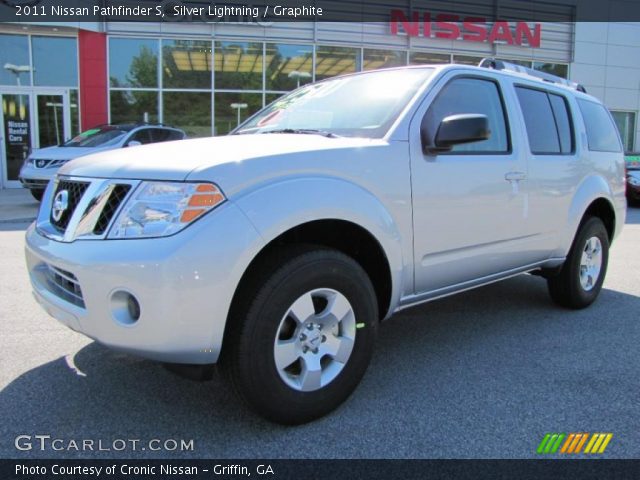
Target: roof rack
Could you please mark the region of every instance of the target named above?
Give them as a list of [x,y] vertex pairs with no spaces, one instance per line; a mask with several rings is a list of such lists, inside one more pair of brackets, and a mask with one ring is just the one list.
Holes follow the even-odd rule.
[[561,77],[537,70],[494,58],[483,58],[478,66],[483,68],[487,68],[497,70],[506,71],[524,74],[553,84],[563,85],[581,92],[586,93],[586,90],[583,85],[565,79]]

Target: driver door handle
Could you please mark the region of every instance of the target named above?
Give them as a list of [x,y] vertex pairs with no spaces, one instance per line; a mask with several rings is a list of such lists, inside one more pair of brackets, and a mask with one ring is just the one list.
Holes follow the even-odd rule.
[[526,179],[527,175],[523,172],[513,171],[515,172],[509,172],[505,174],[505,180],[509,181],[510,182],[518,182]]

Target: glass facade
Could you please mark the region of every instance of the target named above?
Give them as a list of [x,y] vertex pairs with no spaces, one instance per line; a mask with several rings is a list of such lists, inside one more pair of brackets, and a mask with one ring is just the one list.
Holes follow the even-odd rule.
[[[3,181],[18,183],[18,173],[26,157],[33,149],[56,145],[79,133],[79,103],[78,40],[75,36],[1,33],[0,38],[0,101],[3,123],[0,127],[5,132],[9,126],[20,133],[3,136],[0,141],[0,187]],[[67,106],[71,121],[66,123]]]
[[[110,122],[158,122],[184,129],[190,137],[196,137],[226,134],[246,118],[286,93],[304,84],[352,72],[417,64],[456,63],[477,65],[482,57],[404,49],[392,49],[233,40],[200,40],[120,37],[112,36],[109,40]],[[535,63],[524,60],[512,60],[516,63],[566,76],[569,67],[563,64]]]
[[141,88],[158,87],[158,57],[159,44],[158,40],[144,39],[118,38],[111,38],[109,42],[109,83],[111,87],[118,88],[130,87]]
[[636,125],[636,112],[631,112],[611,111],[612,115],[617,126],[626,152],[630,152],[634,150],[634,145]]
[[31,67],[29,57],[29,37],[25,35],[6,35],[2,34],[0,37],[0,85],[21,86],[31,85]]

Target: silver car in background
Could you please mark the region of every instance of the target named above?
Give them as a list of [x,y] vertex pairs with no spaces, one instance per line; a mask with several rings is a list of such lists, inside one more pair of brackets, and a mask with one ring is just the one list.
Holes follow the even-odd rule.
[[182,130],[161,125],[139,124],[119,124],[115,125],[102,125],[83,132],[69,141],[57,146],[50,146],[33,151],[26,160],[20,171],[19,179],[24,187],[29,189],[36,200],[40,201],[48,183],[56,174],[59,168],[70,160],[91,154],[103,151],[152,143],[184,139],[187,135]]

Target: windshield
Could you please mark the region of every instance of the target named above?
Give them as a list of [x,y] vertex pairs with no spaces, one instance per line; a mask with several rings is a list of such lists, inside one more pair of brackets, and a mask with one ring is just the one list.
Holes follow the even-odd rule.
[[316,131],[338,135],[377,138],[384,136],[408,102],[434,71],[430,68],[388,70],[343,77],[305,86],[279,99],[249,119],[232,133],[237,134],[260,133],[312,133]]
[[104,126],[88,130],[82,133],[62,145],[68,147],[94,147],[110,145],[118,142],[128,132],[115,126]]

